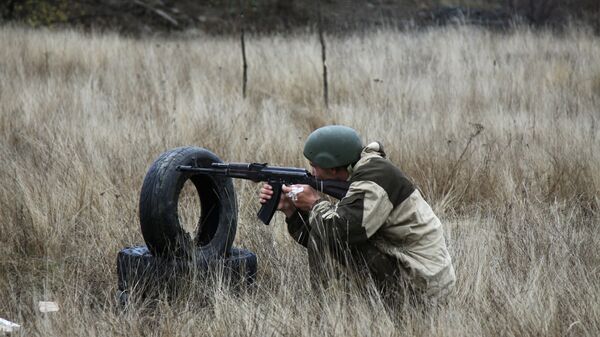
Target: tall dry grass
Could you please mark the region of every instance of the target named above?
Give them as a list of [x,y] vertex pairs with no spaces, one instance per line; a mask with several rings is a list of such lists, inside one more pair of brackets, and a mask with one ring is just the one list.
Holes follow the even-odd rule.
[[[202,36],[192,38],[132,40],[112,35],[85,35],[75,32],[34,31],[5,27],[0,30],[0,258],[0,317],[23,324],[24,335],[55,336],[86,335],[158,336],[217,335],[442,335],[598,335],[600,331],[600,260],[599,245],[600,140],[598,133],[600,101],[600,39],[577,27],[560,36],[521,29],[501,34],[463,27],[413,32],[380,31],[339,38],[329,37],[330,111],[322,108],[320,50],[315,35],[249,37],[249,99],[241,100],[241,58],[237,39]],[[255,219],[257,185],[236,181],[240,210],[236,245],[252,249],[259,257],[259,277],[254,291],[237,293],[218,281],[207,283],[191,280],[175,301],[134,302],[126,312],[119,311],[113,298],[116,287],[115,255],[124,246],[143,243],[137,217],[138,194],[147,168],[160,153],[175,146],[194,145],[209,148],[226,161],[255,161],[288,166],[306,166],[300,152],[304,139],[312,129],[331,122],[355,126],[365,141],[381,140],[392,160],[414,179],[443,221],[458,280],[447,305],[425,312],[407,305],[389,314],[375,294],[367,297],[335,290],[320,301],[310,290],[305,252],[288,238],[280,215],[268,228]],[[36,312],[37,300],[59,301],[61,312],[45,316]]]

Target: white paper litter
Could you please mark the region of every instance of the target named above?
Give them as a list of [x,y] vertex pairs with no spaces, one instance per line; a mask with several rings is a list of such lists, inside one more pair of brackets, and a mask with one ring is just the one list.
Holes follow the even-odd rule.
[[301,186],[291,186],[292,190],[286,194],[293,201],[297,201],[297,196],[300,192],[304,191],[304,188]]
[[54,302],[40,301],[38,305],[39,309],[40,312],[44,313],[51,312],[55,312],[59,311],[59,309],[58,304]]
[[0,332],[14,332],[19,330],[20,326],[20,325],[1,318],[0,319]]

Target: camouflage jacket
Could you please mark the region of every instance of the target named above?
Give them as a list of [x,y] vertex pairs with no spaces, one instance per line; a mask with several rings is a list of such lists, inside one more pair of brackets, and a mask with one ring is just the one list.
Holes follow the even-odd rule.
[[441,222],[408,178],[386,158],[380,144],[375,142],[370,144],[363,149],[360,160],[350,170],[350,187],[345,197],[335,204],[321,198],[313,207],[307,219],[307,214],[298,213],[287,219],[289,233],[299,243],[306,246],[311,227],[320,226],[330,232],[330,236],[345,241],[348,245],[357,244],[369,240],[382,252],[398,259],[404,277],[418,289],[432,295],[444,293],[455,283],[455,274],[451,259],[447,249]]

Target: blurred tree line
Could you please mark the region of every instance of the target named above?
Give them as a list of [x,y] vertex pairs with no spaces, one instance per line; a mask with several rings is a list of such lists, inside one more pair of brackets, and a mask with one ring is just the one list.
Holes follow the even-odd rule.
[[304,1],[282,0],[1,0],[0,5],[0,22],[15,22],[33,27],[46,26],[79,26],[85,28],[107,29],[130,33],[157,32],[179,30],[195,27],[208,32],[220,33],[236,31],[241,23],[250,31],[277,31],[314,26],[320,13],[325,27],[331,31],[342,31],[387,25],[399,27],[436,25],[457,22],[497,27],[507,26],[515,21],[534,26],[559,27],[569,22],[583,22],[600,32],[600,0],[422,0],[308,0]]
[[69,9],[70,1],[66,0],[46,1],[48,0],[5,0],[0,6],[0,15],[3,21],[18,21],[33,27],[45,25],[50,25],[61,22],[65,22],[69,19],[70,13]]

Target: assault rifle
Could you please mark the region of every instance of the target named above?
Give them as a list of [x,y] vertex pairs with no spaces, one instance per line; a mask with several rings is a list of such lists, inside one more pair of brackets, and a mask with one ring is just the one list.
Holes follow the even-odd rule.
[[194,166],[177,166],[177,171],[191,172],[199,174],[216,175],[250,180],[256,182],[266,182],[273,187],[273,195],[271,199],[261,207],[257,215],[264,224],[268,225],[276,210],[279,202],[282,189],[282,185],[302,184],[309,185],[316,190],[338,199],[342,199],[348,191],[350,183],[346,181],[330,180],[322,180],[318,179],[305,169],[300,168],[269,166],[265,163],[212,163],[210,167]]

